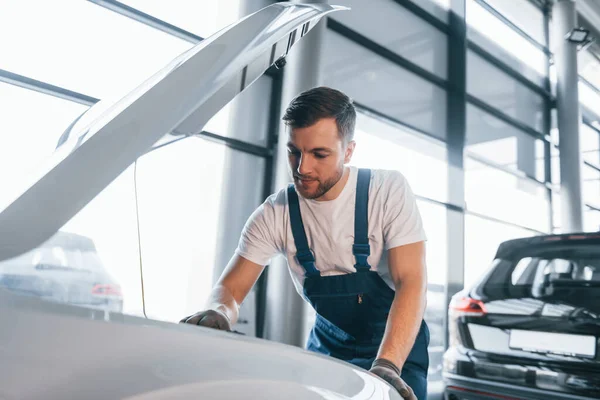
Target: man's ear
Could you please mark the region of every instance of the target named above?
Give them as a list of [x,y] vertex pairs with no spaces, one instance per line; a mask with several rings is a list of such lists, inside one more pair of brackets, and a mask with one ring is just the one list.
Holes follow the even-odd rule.
[[346,164],[350,162],[355,149],[356,143],[354,140],[351,140],[346,146],[344,163],[346,163]]

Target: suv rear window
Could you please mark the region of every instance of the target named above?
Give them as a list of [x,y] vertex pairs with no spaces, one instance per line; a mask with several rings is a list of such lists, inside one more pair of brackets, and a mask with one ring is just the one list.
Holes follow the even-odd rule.
[[482,283],[480,290],[484,291],[486,296],[499,299],[528,297],[539,298],[545,298],[555,296],[561,297],[569,293],[579,296],[586,296],[591,295],[596,298],[600,293],[600,249],[594,246],[561,245],[551,247],[547,246],[534,248],[527,250],[522,250],[511,258],[496,260],[492,271]]

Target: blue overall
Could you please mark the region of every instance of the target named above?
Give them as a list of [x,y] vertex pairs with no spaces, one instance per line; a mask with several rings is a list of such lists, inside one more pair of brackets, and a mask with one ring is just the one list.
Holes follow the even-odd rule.
[[[373,271],[367,261],[370,251],[368,235],[368,202],[370,179],[370,169],[359,169],[356,192],[354,243],[352,249],[356,262],[356,272],[343,275],[321,276],[315,265],[315,257],[309,246],[301,216],[298,196],[292,184],[288,189],[288,200],[292,232],[297,250],[296,258],[305,270],[304,295],[316,311],[316,320],[309,337],[307,345],[308,350],[328,355],[348,362],[368,370],[375,359],[384,334],[390,309],[396,292],[389,287],[376,271]],[[423,320],[413,347],[402,369],[401,377],[413,390],[419,400],[427,399],[427,384],[429,329]]]

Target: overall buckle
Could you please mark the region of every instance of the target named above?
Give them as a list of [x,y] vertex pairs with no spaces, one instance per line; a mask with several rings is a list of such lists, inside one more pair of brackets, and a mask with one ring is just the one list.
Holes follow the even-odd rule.
[[370,244],[354,244],[352,250],[353,248],[353,254],[356,260],[355,268],[358,270],[368,270],[371,268],[367,261],[370,254]]
[[315,262],[315,258],[313,253],[310,249],[307,251],[298,251],[296,254],[296,258],[298,262],[302,265],[306,264],[307,263],[313,263]]

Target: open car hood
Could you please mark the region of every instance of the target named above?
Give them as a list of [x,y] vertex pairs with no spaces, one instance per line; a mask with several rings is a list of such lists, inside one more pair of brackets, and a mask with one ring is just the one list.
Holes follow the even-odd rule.
[[0,199],[0,261],[15,257],[39,246],[54,234],[126,169],[166,134],[187,135],[199,133],[212,116],[255,81],[270,67],[286,56],[292,46],[296,43],[327,14],[346,8],[321,4],[304,4],[278,3],[269,6],[216,33],[182,54],[134,90],[115,103],[100,102],[88,110],[70,129],[69,138],[23,186],[8,194],[8,198]]

